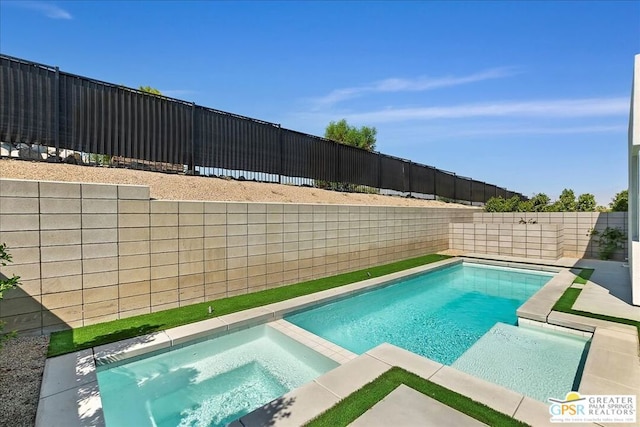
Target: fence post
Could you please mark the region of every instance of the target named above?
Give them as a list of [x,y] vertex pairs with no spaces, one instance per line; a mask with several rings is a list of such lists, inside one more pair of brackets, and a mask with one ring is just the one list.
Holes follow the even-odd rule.
[[[332,141],[332,142],[334,146],[334,156],[335,160],[334,175],[336,186],[340,188],[346,186],[341,186],[342,182],[340,174],[340,147],[338,142]],[[346,191],[348,190],[344,190],[342,191]]]
[[457,178],[456,180],[457,175],[454,173],[453,172],[454,182],[454,201],[456,201],[458,200],[457,187]]
[[59,156],[60,144],[60,114],[59,110],[60,106],[60,95],[59,72],[59,68],[57,65],[55,68],[54,86],[53,90],[54,112],[53,120],[54,130],[53,128],[54,133],[53,138],[54,138],[55,148],[56,162],[59,162],[60,158]]
[[195,175],[195,104],[193,101],[191,104],[191,133],[190,137],[191,155],[189,161],[190,163],[188,169],[188,173],[190,170],[191,175]]
[[410,159],[409,162],[409,197],[412,197],[413,181],[412,165],[413,163]]
[[283,134],[281,124],[277,124],[279,135],[279,155],[280,163],[278,181],[279,184],[282,184],[282,177],[284,170],[284,166],[283,145]]
[[377,154],[378,162],[378,190],[381,190],[382,184],[382,156],[379,152],[375,154]]

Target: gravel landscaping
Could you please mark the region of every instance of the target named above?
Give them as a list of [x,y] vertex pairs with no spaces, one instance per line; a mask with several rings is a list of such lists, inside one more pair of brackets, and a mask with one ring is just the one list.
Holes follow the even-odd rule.
[[0,352],[0,426],[22,427],[33,426],[35,422],[37,407],[49,340],[49,336],[39,336],[37,337],[17,337],[6,342]]
[[72,165],[8,159],[0,159],[0,178],[76,182],[146,185],[150,187],[151,198],[167,200],[196,200],[262,202],[364,205],[464,208],[470,207],[460,204],[383,195],[355,193],[346,193],[299,186],[190,176],[126,169]]

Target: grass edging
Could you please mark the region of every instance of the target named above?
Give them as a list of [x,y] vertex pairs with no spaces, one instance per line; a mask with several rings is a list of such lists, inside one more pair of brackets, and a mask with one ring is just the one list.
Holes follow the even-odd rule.
[[592,275],[595,269],[591,268],[582,268],[580,272],[577,276],[572,283],[575,284],[586,284]]
[[495,426],[527,426],[527,424],[495,410],[466,396],[460,394],[398,367],[393,367],[377,378],[338,402],[337,404],[306,424],[307,427],[329,427],[346,426],[354,421],[401,384],[406,385],[423,394],[488,425]]
[[[172,309],[56,332],[52,333],[47,356],[52,357],[130,338],[244,310],[262,306],[321,291],[381,276],[451,258],[449,255],[429,254],[423,256],[342,274],[242,295],[224,298]],[[214,307],[214,312],[209,315],[208,306]]]
[[640,342],[640,321],[636,321],[631,319],[622,318],[577,310],[572,308],[577,299],[582,291],[583,289],[568,287],[563,294],[553,306],[552,311],[556,311],[580,316],[622,324],[630,325],[636,327],[638,331],[638,338]]

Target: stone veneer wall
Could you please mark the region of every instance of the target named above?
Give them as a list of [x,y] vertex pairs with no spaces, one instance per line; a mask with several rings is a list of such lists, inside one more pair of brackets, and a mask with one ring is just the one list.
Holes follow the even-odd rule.
[[470,253],[524,257],[555,260],[563,256],[563,229],[562,224],[524,224],[502,223],[450,223],[450,248]]
[[[539,224],[561,224],[563,231],[563,252],[562,256],[578,258],[599,258],[599,247],[597,243],[597,238],[590,234],[591,230],[603,231],[606,227],[619,228],[626,234],[627,230],[627,212],[609,212],[605,213],[591,212],[525,213],[490,213],[478,212],[473,215],[473,223],[497,224],[516,224],[522,219],[526,221],[532,220]],[[621,261],[627,257],[627,242],[625,242],[624,248],[614,253],[613,259]]]
[[223,297],[247,293],[354,270],[447,249],[449,244],[449,222],[471,222],[475,210],[455,208],[416,208],[394,207],[150,200],[148,187],[135,186],[4,180],[0,179],[0,242],[6,242],[15,261],[0,270],[7,276],[14,274],[21,276],[22,286],[6,293],[0,304],[0,320],[7,322],[6,329],[38,334],[157,311]]

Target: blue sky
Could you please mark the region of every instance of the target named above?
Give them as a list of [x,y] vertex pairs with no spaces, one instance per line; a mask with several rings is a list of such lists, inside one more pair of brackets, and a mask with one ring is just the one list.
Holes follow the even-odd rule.
[[543,191],[555,200],[564,187],[595,194],[599,204],[607,204],[615,193],[627,187],[627,136],[633,57],[640,52],[640,1],[498,2],[479,1],[459,2],[171,2],[1,1],[0,6],[0,53],[60,67],[64,71],[134,87],[150,84],[168,95],[202,105],[276,123],[291,129],[322,136],[328,121],[346,118],[351,124],[377,127],[379,151],[506,187],[527,195]]

